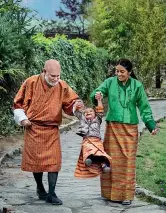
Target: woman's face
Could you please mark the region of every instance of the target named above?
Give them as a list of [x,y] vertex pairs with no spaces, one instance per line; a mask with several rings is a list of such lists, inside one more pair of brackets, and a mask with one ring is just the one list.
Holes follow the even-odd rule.
[[116,67],[116,72],[115,73],[117,76],[119,80],[120,81],[124,83],[126,83],[130,76],[130,72],[128,72],[128,70],[123,67],[124,66],[118,65]]

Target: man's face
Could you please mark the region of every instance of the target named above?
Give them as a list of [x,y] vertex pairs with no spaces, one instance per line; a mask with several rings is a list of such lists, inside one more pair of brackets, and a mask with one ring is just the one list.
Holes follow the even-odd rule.
[[44,69],[45,79],[49,85],[50,84],[51,86],[55,86],[58,81],[59,81],[60,77],[60,69],[59,68],[55,68],[55,69],[48,70],[48,71]]

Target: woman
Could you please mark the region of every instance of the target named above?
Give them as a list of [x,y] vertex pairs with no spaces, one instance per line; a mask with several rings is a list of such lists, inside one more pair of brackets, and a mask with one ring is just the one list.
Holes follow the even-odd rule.
[[96,104],[96,98],[102,93],[103,97],[108,97],[108,110],[106,118],[106,126],[104,142],[104,146],[106,153],[110,155],[112,159],[112,172],[108,174],[101,174],[101,190],[102,196],[110,200],[115,201],[121,201],[123,205],[130,205],[132,200],[134,199],[135,191],[135,179],[136,165],[135,167],[136,159],[136,154],[138,142],[138,119],[136,107],[138,107],[141,117],[146,126],[153,136],[157,133],[156,123],[153,118],[151,109],[145,92],[142,84],[136,78],[132,70],[132,63],[127,59],[120,59],[117,63],[116,67],[115,76],[107,79],[91,94],[91,98],[94,104]]

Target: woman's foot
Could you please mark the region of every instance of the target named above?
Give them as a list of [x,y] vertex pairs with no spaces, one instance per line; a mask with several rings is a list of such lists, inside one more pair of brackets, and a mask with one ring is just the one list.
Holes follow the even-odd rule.
[[89,158],[88,157],[85,161],[85,165],[88,166],[88,167],[92,165],[92,160]]
[[122,205],[131,205],[132,201],[130,200],[124,200],[123,202],[122,200]]

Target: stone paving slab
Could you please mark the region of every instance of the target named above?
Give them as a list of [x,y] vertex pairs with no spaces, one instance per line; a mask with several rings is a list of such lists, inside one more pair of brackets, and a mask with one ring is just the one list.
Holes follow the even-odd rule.
[[[119,213],[161,213],[166,212],[166,208],[156,205],[150,204],[146,202],[139,201],[136,197],[131,206],[124,207],[120,204],[111,202],[101,198],[100,191],[100,184],[99,177],[91,179],[76,179],[74,176],[74,172],[75,168],[78,158],[80,150],[81,142],[81,138],[75,134],[75,127],[70,131],[61,133],[62,154],[63,160],[62,165],[62,169],[59,175],[56,192],[59,198],[63,200],[63,206],[53,206],[37,199],[35,192],[36,185],[33,179],[32,173],[26,172],[22,172],[20,169],[21,160],[21,156],[19,152],[14,153],[17,155],[12,157],[13,153],[12,152],[11,157],[5,160],[2,166],[2,172],[0,180],[0,212],[2,212],[2,208],[5,207],[11,209],[11,213],[34,213],[38,212],[45,213],[50,213],[54,212],[59,213],[100,213],[104,212]],[[159,107],[157,104],[153,106],[157,112],[155,115],[155,119],[162,118],[165,111],[159,112]],[[44,183],[47,190],[47,176],[44,172]],[[101,132],[104,136],[104,121],[103,123]],[[166,101],[165,103],[159,103],[160,107],[165,106]],[[68,128],[66,126],[66,131]]]
[[[101,198],[100,191],[100,184],[99,177],[91,179],[78,179],[74,177],[74,172],[76,164],[78,159],[80,148],[81,142],[80,137],[75,134],[75,128],[71,131],[62,133],[61,135],[62,147],[63,152],[62,153],[63,159],[62,170],[59,175],[56,192],[59,197],[63,202],[63,206],[52,206],[51,204],[47,204],[43,201],[39,201],[35,193],[36,186],[33,178],[32,173],[20,171],[21,155],[17,155],[13,158],[6,160],[3,165],[3,170],[4,174],[2,175],[0,181],[1,195],[0,205],[5,205],[1,201],[6,203],[12,210],[11,213],[37,213],[35,212],[44,213],[54,213],[52,212],[61,213],[108,213],[132,213],[149,213],[150,211],[153,213],[161,213],[166,212],[166,210],[162,207],[144,202],[141,201],[136,198],[131,206],[125,207],[118,203],[114,203],[107,200]],[[47,190],[47,173],[44,173],[44,184]]]

